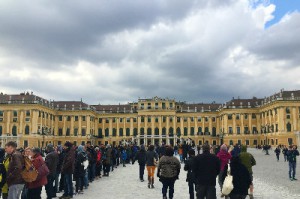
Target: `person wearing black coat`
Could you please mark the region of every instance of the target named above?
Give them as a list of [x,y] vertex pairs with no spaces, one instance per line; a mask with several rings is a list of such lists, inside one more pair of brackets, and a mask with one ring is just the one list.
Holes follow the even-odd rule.
[[[248,194],[248,190],[251,183],[252,182],[250,174],[248,170],[241,162],[240,158],[238,157],[234,157],[231,159],[230,168],[230,172],[233,177],[233,189],[229,195],[229,198],[232,199],[244,199],[246,198]],[[221,180],[222,180],[223,183],[227,174],[228,166],[229,165],[226,165],[224,169],[224,172]]]
[[144,182],[144,173],[146,162],[146,153],[144,145],[141,145],[141,148],[136,154],[135,160],[137,160],[139,164],[139,173],[140,181],[143,182]]
[[216,199],[216,178],[218,175],[220,171],[221,165],[219,158],[215,155],[214,154],[210,154],[210,146],[206,144],[202,146],[203,152],[203,153],[196,156],[193,163],[192,170],[195,176],[196,185],[197,199]]
[[84,150],[84,146],[80,145],[81,146],[78,146],[76,158],[75,162],[74,177],[75,181],[76,179],[76,193],[80,193],[83,192],[84,178],[86,173],[86,169],[84,167],[84,161],[88,160],[86,152]]
[[189,158],[185,163],[184,170],[187,171],[187,177],[186,181],[188,182],[189,189],[190,199],[194,199],[195,197],[194,193],[195,187],[195,177],[193,172],[192,169],[193,164],[195,156],[195,152],[192,148],[190,151],[189,149],[188,155],[189,153]]
[[2,148],[0,148],[0,174],[2,177],[0,183],[0,195],[1,197],[2,188],[6,182],[6,171],[5,167],[3,163],[5,155],[5,150]]
[[47,199],[52,199],[50,198],[56,197],[55,187],[53,185],[54,180],[55,182],[56,175],[56,171],[59,159],[59,155],[58,154],[54,149],[53,145],[52,144],[48,144],[46,150],[47,156],[46,154],[45,162],[49,170],[49,173],[47,177],[47,185],[46,183],[45,188],[47,195]]

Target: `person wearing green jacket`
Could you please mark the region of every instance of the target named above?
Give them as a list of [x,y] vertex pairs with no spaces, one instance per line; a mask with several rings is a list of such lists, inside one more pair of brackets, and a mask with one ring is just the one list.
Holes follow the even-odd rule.
[[253,172],[252,167],[256,165],[256,162],[253,156],[253,155],[248,152],[247,151],[247,146],[242,146],[241,149],[241,154],[240,152],[239,157],[241,161],[241,162],[248,170],[250,174],[251,178],[251,184],[249,188],[250,188],[249,198],[252,199],[253,199],[253,188],[254,190],[253,183]]

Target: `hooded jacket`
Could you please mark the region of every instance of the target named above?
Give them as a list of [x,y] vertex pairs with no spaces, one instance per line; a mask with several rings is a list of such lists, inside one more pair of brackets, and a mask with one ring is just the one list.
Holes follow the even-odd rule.
[[222,170],[223,172],[225,165],[227,165],[229,161],[232,157],[230,153],[229,153],[225,150],[221,150],[217,155],[218,159],[219,158],[221,162],[221,172]]

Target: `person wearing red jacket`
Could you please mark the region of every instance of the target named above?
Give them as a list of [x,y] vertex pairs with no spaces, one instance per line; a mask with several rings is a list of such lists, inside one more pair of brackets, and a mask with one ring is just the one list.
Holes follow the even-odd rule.
[[96,179],[101,178],[102,163],[101,161],[102,155],[100,150],[99,147],[96,147],[95,149],[97,157],[96,162]]
[[228,152],[227,147],[224,143],[220,148],[220,151],[217,155],[217,156],[220,160],[221,162],[221,166],[219,175],[218,180],[221,190],[223,186],[223,181],[220,179],[222,178],[225,166],[227,165],[232,157],[230,153]]
[[33,165],[39,173],[37,178],[35,181],[28,183],[27,184],[28,191],[27,196],[27,198],[34,199],[41,199],[41,197],[42,187],[47,184],[47,174],[49,174],[41,171],[45,169],[40,168],[44,166],[47,167],[41,155],[41,150],[38,148],[33,148],[32,151],[32,155],[31,153],[32,160],[31,160]]

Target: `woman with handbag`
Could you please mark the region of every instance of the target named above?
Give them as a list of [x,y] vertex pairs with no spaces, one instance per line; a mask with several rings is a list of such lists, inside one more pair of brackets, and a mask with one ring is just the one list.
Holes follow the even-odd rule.
[[[248,170],[241,162],[239,157],[232,157],[230,164],[229,163],[230,168],[230,172],[229,172],[232,177],[232,182],[233,188],[232,190],[227,197],[231,199],[244,199],[247,197],[248,193],[248,189],[251,183],[251,178],[250,174]],[[226,165],[224,171],[222,178],[223,183],[223,189],[226,189],[226,187],[231,185],[225,183],[224,181],[227,175],[228,175],[227,170],[228,172],[228,165]],[[221,196],[224,197],[224,195]]]
[[27,184],[28,191],[27,196],[27,198],[34,199],[41,199],[41,197],[42,187],[47,184],[47,176],[49,173],[48,167],[46,165],[41,155],[41,150],[38,148],[33,148],[31,153],[32,163],[38,172],[38,175],[36,180]]

